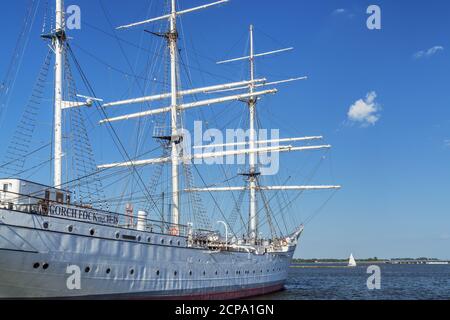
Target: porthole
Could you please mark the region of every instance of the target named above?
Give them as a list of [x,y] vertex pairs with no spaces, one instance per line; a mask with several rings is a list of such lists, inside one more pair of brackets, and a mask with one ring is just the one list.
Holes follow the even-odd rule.
[[70,224],[67,228],[69,232],[73,232],[73,226],[71,225]]
[[141,236],[138,236],[137,239],[138,242],[142,241],[141,240]]
[[218,273],[219,272],[215,271],[215,275],[218,275]]
[[130,271],[130,275],[133,275],[134,273],[134,269],[131,269]]
[[33,268],[35,269],[39,268],[40,264],[41,263],[36,262],[35,264],[34,262]]
[[172,239],[171,241],[170,239],[169,244],[172,245],[173,243]]
[[164,244],[164,239],[161,239],[161,244]]
[[206,274],[206,272],[204,270],[203,273],[204,277]]
[[87,266],[84,271],[86,272],[84,273],[89,273],[91,269],[89,268],[91,267]]
[[189,271],[189,276],[192,276],[192,271]]
[[176,272],[178,271],[174,271],[174,276],[177,276],[178,273]]
[[111,270],[109,267],[107,270],[106,268],[106,274],[110,274]]
[[48,222],[44,222],[43,224],[43,228],[46,229],[50,228],[49,227],[49,223]]
[[157,277],[158,276],[160,275],[160,271],[158,269],[156,272]]
[[226,272],[226,275],[230,274],[229,273],[228,269]]
[[116,239],[119,239],[120,238],[120,234],[121,233],[117,232],[115,234]]
[[95,232],[95,229],[91,228],[89,233],[90,233],[91,236],[94,236]]
[[181,244],[181,242],[179,241],[177,243],[179,247]]
[[148,237],[147,240],[148,243],[151,243],[151,237]]
[[43,269],[45,270],[49,268],[49,264],[48,263],[44,263],[42,266]]

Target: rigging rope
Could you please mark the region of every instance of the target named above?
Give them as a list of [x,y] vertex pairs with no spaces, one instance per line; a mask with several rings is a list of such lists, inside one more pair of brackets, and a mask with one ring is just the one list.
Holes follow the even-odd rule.
[[10,102],[11,94],[13,92],[24,56],[29,40],[31,31],[36,17],[40,2],[40,0],[29,0],[26,15],[14,49],[12,57],[9,63],[5,78],[0,84],[0,127],[2,126],[5,112],[6,112]]
[[18,172],[22,171],[28,156],[33,154],[40,150],[40,149],[34,152],[29,152],[37,124],[37,118],[43,98],[46,84],[50,68],[50,64],[52,56],[52,51],[49,49],[40,70],[29,100],[24,109],[20,120],[9,143],[5,156],[4,156],[6,163],[1,166],[2,170],[1,171],[9,175],[14,175]]
[[[125,160],[131,162],[132,160],[125,147],[111,123],[108,122],[107,128],[109,128],[109,133],[119,152]],[[93,97],[96,97],[95,91],[94,91],[76,58],[70,46],[68,44],[68,48],[71,55],[87,89]],[[149,192],[141,176],[137,170],[135,166],[131,166],[130,171],[134,172],[141,187],[149,197],[149,199],[155,206],[161,217],[161,212],[157,206],[155,201]],[[98,101],[93,102],[96,106],[96,111],[97,109],[103,118],[109,118],[103,106],[98,103]]]
[[[66,149],[71,151],[73,171],[72,176],[81,177],[86,175],[87,173],[96,171],[96,166],[93,149],[87,132],[81,108],[70,108],[65,114],[70,116],[70,139],[68,139],[71,144],[71,148]],[[108,204],[104,202],[105,196],[103,189],[102,183],[98,175],[94,175],[92,180],[86,181],[84,184],[81,178],[75,186],[74,190],[78,190],[78,199],[82,205],[86,202],[86,198],[88,204],[100,200],[100,209],[109,210]],[[75,83],[67,55],[64,55],[65,59],[65,80],[68,85],[67,92],[69,101],[75,101],[79,100]]]

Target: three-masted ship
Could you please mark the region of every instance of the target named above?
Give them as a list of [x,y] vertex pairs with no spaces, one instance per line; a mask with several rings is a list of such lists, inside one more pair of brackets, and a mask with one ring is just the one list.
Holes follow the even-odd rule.
[[[118,29],[127,29],[162,21],[168,21],[168,32],[152,34],[167,40],[170,59],[170,92],[106,103],[94,96],[90,97],[74,94],[79,99],[67,100],[64,70],[70,41],[67,35],[63,0],[56,0],[56,20],[52,32],[42,36],[48,41],[55,58],[54,66],[53,173],[53,186],[26,180],[19,176],[0,179],[0,298],[153,298],[226,299],[247,297],[269,293],[283,289],[288,275],[288,268],[303,230],[302,225],[294,226],[289,234],[266,236],[261,235],[258,202],[258,192],[269,192],[336,189],[340,186],[327,185],[268,186],[259,184],[260,175],[258,158],[259,154],[328,149],[330,145],[310,145],[298,146],[282,144],[320,140],[321,136],[259,140],[256,133],[256,109],[258,101],[263,96],[276,93],[276,89],[263,89],[281,83],[304,79],[298,78],[272,82],[256,78],[254,64],[258,57],[286,51],[290,48],[255,54],[253,42],[253,27],[250,27],[250,51],[248,56],[219,62],[249,61],[251,79],[185,90],[180,88],[177,20],[179,16],[227,2],[223,0],[189,9],[177,9],[176,0],[170,0],[170,12],[162,16],[123,26]],[[144,205],[134,204],[138,211],[135,216],[129,204],[124,214],[89,202],[76,200],[68,181],[64,181],[63,171],[65,154],[63,140],[64,113],[87,107],[97,107],[106,116],[99,122],[111,129],[117,121],[129,121],[164,114],[170,115],[168,130],[155,130],[154,136],[165,150],[163,157],[150,159],[136,159],[124,154],[125,161],[100,165],[87,176],[122,167],[138,174],[138,168],[163,164],[170,165],[170,218],[154,219]],[[232,147],[241,146],[233,150],[193,153],[183,152],[182,114],[193,109],[235,101],[243,102],[248,111],[249,135],[246,141],[227,144]],[[210,194],[237,191],[248,194],[248,214],[247,229],[243,235],[235,233],[227,221],[222,222],[225,226],[225,235],[210,229],[204,229],[192,222],[181,224],[184,208],[180,200],[181,193],[206,193]],[[246,183],[242,186],[227,186],[181,187],[180,170],[194,160],[231,156],[244,155],[248,160],[248,169],[241,173]],[[168,106],[109,118],[104,110],[116,106],[138,104],[168,100]],[[185,103],[182,98],[207,93],[221,94],[233,91],[241,91],[237,94]],[[215,146],[207,145],[196,147],[202,150]],[[152,202],[158,200],[148,195]]]

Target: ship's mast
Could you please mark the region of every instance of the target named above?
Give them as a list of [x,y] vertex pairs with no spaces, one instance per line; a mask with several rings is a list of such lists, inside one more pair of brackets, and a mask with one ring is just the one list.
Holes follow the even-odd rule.
[[[169,19],[170,29],[166,35],[170,51],[171,79],[171,92],[168,94],[163,94],[151,97],[141,97],[137,99],[133,99],[129,102],[133,103],[170,98],[171,102],[170,107],[162,108],[148,111],[152,114],[171,112],[171,134],[170,138],[171,150],[171,154],[170,158],[164,158],[156,160],[158,163],[171,161],[172,189],[171,222],[173,225],[170,231],[173,234],[180,234],[177,225],[179,224],[180,204],[179,197],[180,193],[179,182],[179,164],[180,160],[179,151],[181,147],[180,143],[182,138],[179,134],[178,129],[178,112],[187,109],[230,101],[238,101],[249,97],[249,95],[236,95],[223,98],[213,99],[187,104],[179,104],[178,100],[178,96],[191,95],[198,91],[204,93],[215,90],[235,88],[241,85],[248,84],[248,81],[243,81],[206,88],[201,88],[190,90],[177,92],[178,72],[178,63],[177,58],[178,52],[177,43],[178,39],[177,24],[177,18],[182,15],[211,7],[228,2],[230,0],[222,0],[192,8],[178,11],[176,9],[176,0],[171,0],[171,13],[155,18],[118,27],[117,29],[125,29],[162,20]],[[276,89],[252,93],[252,96],[275,93]],[[105,106],[128,104],[125,100],[113,103],[107,104]],[[114,119],[110,118],[99,123],[110,122],[123,119]],[[136,117],[146,116],[147,114],[131,115],[128,119]],[[137,164],[133,161],[124,164],[134,166]],[[259,79],[254,82],[263,82]]]
[[170,32],[167,37],[169,43],[171,66],[171,149],[172,183],[172,203],[171,222],[175,225],[171,233],[178,234],[179,231],[177,227],[179,223],[179,164],[177,147],[181,138],[178,135],[177,110],[177,50],[177,41],[178,37],[176,21],[177,17],[176,8],[176,0],[171,0]]
[[55,55],[55,71],[54,114],[54,188],[60,188],[62,184],[62,158],[63,154],[62,149],[62,113],[63,95],[62,91],[63,71],[63,59],[65,35],[64,10],[63,0],[56,0],[56,19],[55,32],[53,36],[53,44]]
[[[330,145],[306,146],[278,145],[279,142],[286,142],[320,140],[321,136],[302,137],[261,141],[256,140],[255,120],[256,106],[258,97],[277,93],[278,89],[260,90],[255,90],[261,87],[307,79],[302,77],[266,83],[266,79],[255,79],[255,58],[292,50],[292,48],[288,48],[255,54],[254,49],[253,26],[250,26],[250,55],[233,59],[218,62],[218,64],[246,60],[250,60],[250,80],[179,91],[177,90],[178,80],[177,18],[182,15],[225,3],[230,0],[222,0],[192,8],[176,11],[176,0],[171,0],[171,12],[162,16],[121,26],[116,29],[127,29],[162,20],[169,20],[170,29],[166,36],[170,50],[171,72],[171,92],[160,94],[106,103],[102,107],[110,107],[162,100],[170,98],[172,105],[114,117],[108,117],[98,122],[101,124],[134,119],[168,113],[171,113],[171,156],[158,158],[135,160],[98,165],[98,169],[144,166],[171,162],[172,194],[171,221],[173,225],[169,232],[175,235],[179,234],[178,224],[180,211],[179,164],[180,160],[187,161],[245,154],[249,154],[249,172],[245,174],[248,178],[248,186],[240,187],[212,188],[193,188],[182,190],[186,192],[196,192],[249,191],[250,196],[248,237],[254,244],[258,237],[257,199],[256,192],[260,190],[312,190],[337,189],[341,186],[270,186],[262,187],[257,185],[257,178],[259,174],[257,154],[269,152],[285,152],[317,150],[330,148]],[[195,108],[210,106],[233,101],[245,101],[249,107],[250,119],[250,130],[248,148],[221,152],[203,152],[181,157],[179,152],[181,139],[178,126],[178,113]],[[185,103],[180,103],[177,98],[197,94],[202,94],[241,90],[249,88],[249,92],[236,94],[228,96]],[[212,147],[208,146],[196,146],[197,148]],[[270,147],[260,147],[265,143]],[[241,143],[233,143],[231,145],[236,146]],[[277,143],[277,146],[269,146],[273,143]],[[162,138],[170,138],[166,136]]]
[[[257,180],[257,157],[256,153],[249,153],[249,165],[250,169],[249,176],[249,226],[248,235],[251,241],[255,241],[257,237],[258,222],[257,211],[256,178]],[[256,133],[255,128],[255,121],[256,97],[252,96],[248,99],[249,115],[250,113],[249,124],[250,128],[249,137],[249,149],[255,149],[255,137]],[[255,86],[254,82],[255,76],[254,49],[253,32],[253,24],[250,27],[250,55],[249,59],[250,63],[250,79],[252,82],[249,87],[250,94],[254,93]]]

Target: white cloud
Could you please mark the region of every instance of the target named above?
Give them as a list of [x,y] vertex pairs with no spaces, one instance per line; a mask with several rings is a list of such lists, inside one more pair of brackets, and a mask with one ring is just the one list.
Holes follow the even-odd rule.
[[343,16],[349,18],[353,18],[354,16],[354,15],[350,10],[343,8],[337,8],[339,9],[335,9],[332,13],[332,15],[337,16]]
[[450,148],[450,139],[445,139],[444,141],[444,145],[446,148]]
[[352,122],[359,123],[364,127],[368,126],[373,125],[380,119],[380,113],[381,108],[379,104],[375,102],[377,95],[373,90],[366,95],[365,99],[361,99],[357,100],[354,104],[350,106],[348,113],[348,119]]
[[426,50],[422,50],[415,53],[413,56],[415,59],[426,58],[430,57],[441,51],[445,50],[443,46],[435,46],[433,47]]
[[343,8],[339,8],[333,11],[333,13],[334,15],[343,14],[347,12],[347,10]]

